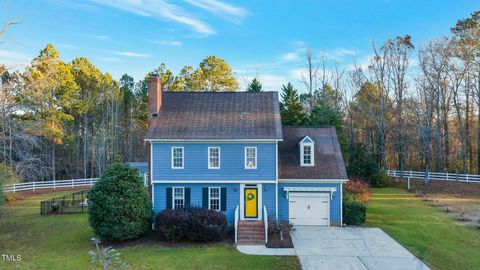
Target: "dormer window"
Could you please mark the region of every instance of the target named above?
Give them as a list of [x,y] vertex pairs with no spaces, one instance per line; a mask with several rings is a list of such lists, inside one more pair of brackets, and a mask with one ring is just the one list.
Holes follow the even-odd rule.
[[302,139],[299,144],[300,148],[299,150],[300,156],[300,165],[303,166],[314,166],[314,143],[312,139],[307,136]]

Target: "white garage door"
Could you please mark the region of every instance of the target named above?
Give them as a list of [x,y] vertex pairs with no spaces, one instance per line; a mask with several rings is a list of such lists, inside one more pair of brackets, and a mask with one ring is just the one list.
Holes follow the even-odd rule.
[[297,225],[329,225],[329,213],[330,195],[327,193],[303,192],[291,192],[289,195],[289,219],[292,224]]

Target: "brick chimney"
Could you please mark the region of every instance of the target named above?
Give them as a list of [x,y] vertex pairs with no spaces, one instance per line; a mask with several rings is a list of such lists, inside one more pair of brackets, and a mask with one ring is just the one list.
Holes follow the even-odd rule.
[[150,76],[148,79],[148,124],[150,125],[153,119],[157,117],[161,106],[162,104],[162,95],[161,82],[161,78],[157,76]]

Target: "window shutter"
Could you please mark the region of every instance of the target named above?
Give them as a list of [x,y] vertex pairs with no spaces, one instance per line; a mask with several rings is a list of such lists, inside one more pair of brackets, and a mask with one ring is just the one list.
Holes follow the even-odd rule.
[[226,188],[221,188],[221,211],[226,211],[227,201],[227,192]]
[[190,208],[190,196],[191,192],[189,191],[192,189],[188,188],[184,188],[185,194],[185,203],[184,207],[186,208]]
[[166,189],[166,208],[168,209],[172,209],[172,189],[173,188],[169,187],[167,188]]
[[202,207],[206,209],[208,209],[208,187],[204,187],[202,190]]

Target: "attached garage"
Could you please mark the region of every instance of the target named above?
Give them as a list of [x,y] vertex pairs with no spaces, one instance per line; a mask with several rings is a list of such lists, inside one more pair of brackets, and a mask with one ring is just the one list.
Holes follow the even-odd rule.
[[289,197],[289,220],[292,224],[297,225],[317,225],[330,226],[330,193],[318,192],[290,192]]

